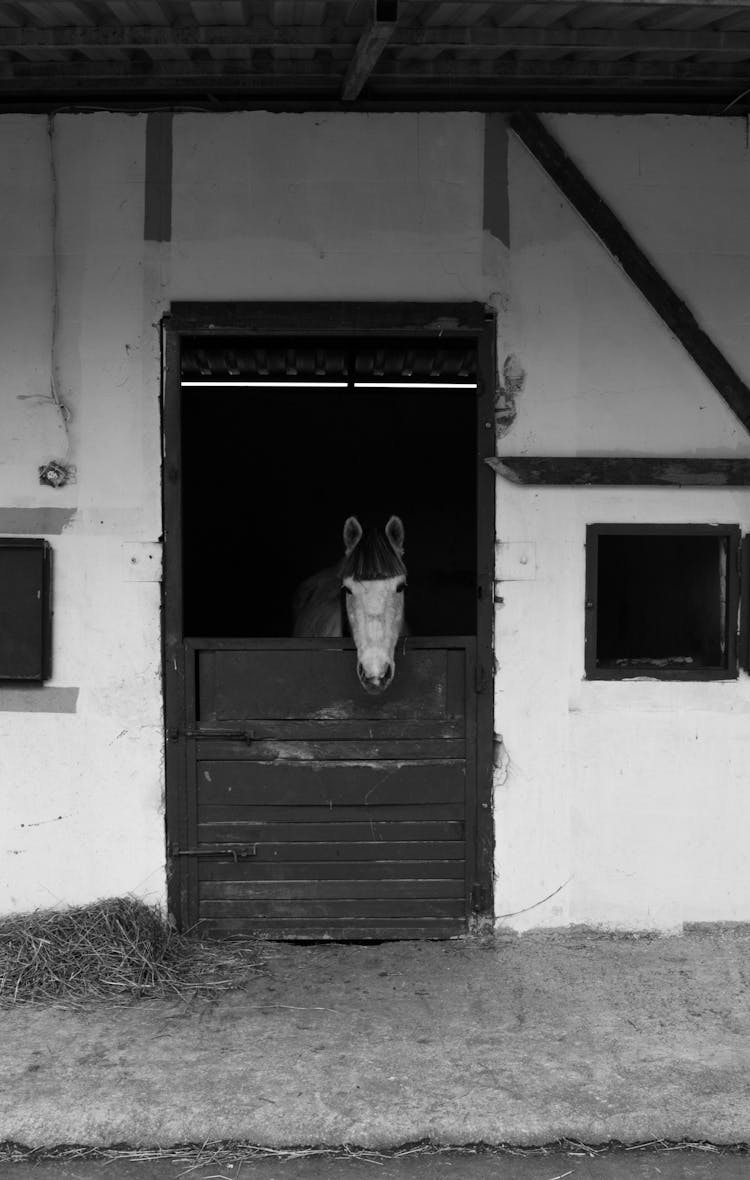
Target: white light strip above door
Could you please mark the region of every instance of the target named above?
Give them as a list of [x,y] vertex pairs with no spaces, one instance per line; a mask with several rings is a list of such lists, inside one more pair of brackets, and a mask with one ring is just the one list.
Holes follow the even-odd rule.
[[269,387],[298,388],[348,388],[349,382],[313,381],[278,381],[270,379],[265,381],[221,381],[211,380],[197,381],[181,380],[181,387],[188,387],[211,388],[217,387],[230,388],[265,388]]

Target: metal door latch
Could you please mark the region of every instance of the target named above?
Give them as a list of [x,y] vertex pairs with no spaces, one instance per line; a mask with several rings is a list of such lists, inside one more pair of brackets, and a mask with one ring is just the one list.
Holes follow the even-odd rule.
[[257,843],[250,845],[227,845],[221,846],[217,845],[202,847],[181,849],[175,843],[169,846],[169,857],[188,856],[222,858],[231,857],[236,864],[241,859],[246,859],[257,855]]
[[176,741],[182,736],[190,740],[208,740],[241,741],[249,745],[255,740],[253,732],[249,730],[226,730],[212,729],[200,730],[188,729],[184,731],[177,729],[171,729],[168,733],[169,740]]

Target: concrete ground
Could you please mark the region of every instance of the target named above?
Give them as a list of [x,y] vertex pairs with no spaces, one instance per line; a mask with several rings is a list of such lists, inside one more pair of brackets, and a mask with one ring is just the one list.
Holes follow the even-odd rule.
[[2,1010],[0,1050],[0,1139],[36,1148],[64,1144],[154,1146],[236,1140],[272,1147],[349,1144],[381,1149],[424,1140],[446,1145],[487,1144],[542,1145],[565,1139],[591,1144],[689,1140],[726,1144],[750,1142],[750,935],[745,931],[666,938],[625,938],[569,933],[459,941],[364,945],[267,945],[262,969],[250,971],[243,988],[206,998],[137,1001],[121,1007],[94,1002],[81,1009],[20,1005]]

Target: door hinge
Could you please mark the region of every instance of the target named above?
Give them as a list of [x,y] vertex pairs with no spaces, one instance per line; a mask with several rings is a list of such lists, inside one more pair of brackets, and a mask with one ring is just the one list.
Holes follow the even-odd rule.
[[187,848],[180,848],[176,843],[170,843],[168,851],[169,856],[174,858],[183,856],[221,858],[230,858],[236,863],[241,859],[246,859],[257,855],[257,844],[216,845],[203,847]]
[[487,671],[484,665],[477,663],[475,666],[475,678],[474,689],[476,694],[481,694],[486,691],[488,682]]
[[476,913],[487,912],[490,908],[490,901],[489,890],[486,885],[476,883],[472,886],[471,893],[471,910]]

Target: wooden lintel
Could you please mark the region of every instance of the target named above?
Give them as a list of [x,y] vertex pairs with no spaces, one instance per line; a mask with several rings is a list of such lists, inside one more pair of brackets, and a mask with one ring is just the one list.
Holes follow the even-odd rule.
[[394,34],[397,23],[397,2],[389,5],[388,19],[380,19],[378,0],[375,0],[373,15],[358,42],[345,76],[340,97],[347,102],[355,100],[361,92],[382,53]]
[[535,114],[524,111],[511,116],[510,126],[541,165],[567,199],[602,242],[746,428],[750,432],[750,389],[705,331],[701,328],[692,312],[655,267],[599,194],[570,159]]
[[717,488],[750,486],[750,459],[654,457],[643,458],[613,457],[502,456],[485,460],[492,469],[509,481],[520,485],[579,486],[648,486]]

